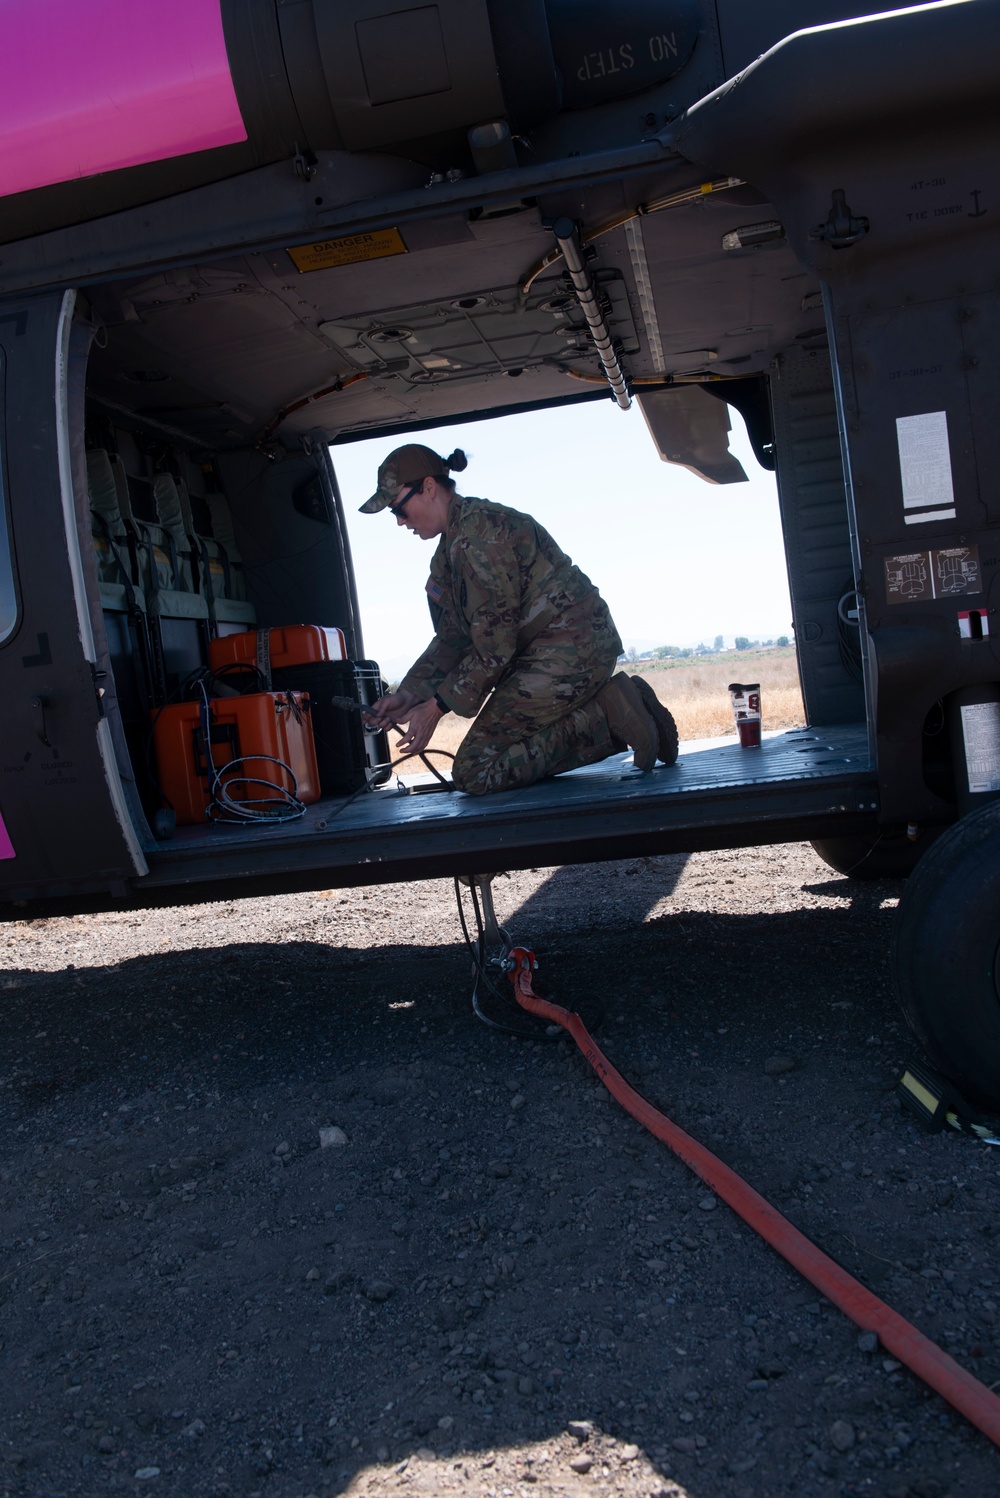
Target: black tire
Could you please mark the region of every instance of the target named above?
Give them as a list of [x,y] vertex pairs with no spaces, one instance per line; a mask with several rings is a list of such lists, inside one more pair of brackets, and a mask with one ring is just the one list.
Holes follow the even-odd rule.
[[939,837],[921,861],[902,896],[894,930],[891,961],[897,993],[910,1029],[940,1071],[953,1080],[972,1103],[1000,1110],[1000,866],[1000,803],[992,803],[969,814]]
[[865,837],[861,836],[812,840],[811,846],[820,858],[838,873],[857,880],[903,879],[907,878],[938,836],[937,830],[922,830],[917,839],[912,841],[902,832]]

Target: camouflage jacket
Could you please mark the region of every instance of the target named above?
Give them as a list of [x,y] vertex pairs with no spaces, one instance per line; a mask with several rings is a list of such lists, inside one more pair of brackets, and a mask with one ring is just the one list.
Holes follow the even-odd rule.
[[437,694],[449,709],[464,717],[473,717],[512,662],[531,644],[551,633],[561,653],[585,655],[596,625],[610,623],[606,604],[592,583],[531,516],[486,500],[456,496],[450,508],[447,527],[432,560],[427,592],[436,631],[434,639],[403,680],[401,688],[417,692],[422,699]]

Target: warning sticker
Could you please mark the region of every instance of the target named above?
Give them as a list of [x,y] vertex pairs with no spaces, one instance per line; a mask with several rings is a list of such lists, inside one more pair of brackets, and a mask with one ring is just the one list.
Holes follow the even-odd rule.
[[391,228],[322,241],[288,248],[288,253],[299,271],[303,273],[331,267],[343,266],[408,252],[397,228]]
[[946,411],[940,411],[896,418],[897,440],[905,517],[907,525],[955,517],[954,496]]
[[931,552],[918,552],[884,558],[886,596],[888,604],[911,603],[933,598]]
[[889,604],[910,603],[945,597],[975,594],[982,591],[982,578],[978,546],[951,547],[892,556],[884,559],[886,599]]
[[969,790],[973,794],[1000,790],[1000,701],[960,706]]
[[982,589],[979,554],[976,546],[938,549],[932,552],[934,592],[937,597],[979,593]]

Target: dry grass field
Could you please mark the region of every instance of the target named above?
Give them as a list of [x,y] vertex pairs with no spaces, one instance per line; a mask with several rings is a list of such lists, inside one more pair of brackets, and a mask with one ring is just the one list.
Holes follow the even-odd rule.
[[658,696],[670,709],[675,718],[682,741],[734,733],[728,688],[730,682],[760,682],[764,730],[782,730],[803,726],[805,721],[799,682],[795,648],[790,646],[759,651],[725,652],[720,655],[653,664],[644,661],[638,668],[654,687]]
[[[734,733],[728,690],[730,681],[760,682],[764,730],[781,730],[802,726],[805,722],[798,677],[795,648],[724,652],[719,655],[652,663],[647,661],[626,667],[630,674],[641,673],[651,682],[659,698],[669,707],[676,720],[681,741]],[[470,721],[450,714],[441,721],[431,746],[454,753],[468,730]]]

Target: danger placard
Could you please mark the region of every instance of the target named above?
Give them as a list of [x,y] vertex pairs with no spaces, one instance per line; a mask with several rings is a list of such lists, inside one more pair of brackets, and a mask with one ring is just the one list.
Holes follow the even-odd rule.
[[392,228],[326,240],[289,248],[287,252],[300,273],[341,266],[408,253],[398,229]]

